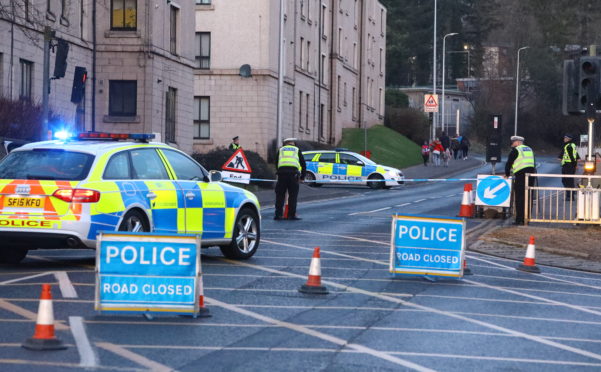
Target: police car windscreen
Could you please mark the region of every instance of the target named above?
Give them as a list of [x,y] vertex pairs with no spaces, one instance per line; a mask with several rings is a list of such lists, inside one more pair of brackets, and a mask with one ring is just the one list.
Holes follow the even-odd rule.
[[36,149],[32,150],[11,152],[0,164],[0,179],[21,179],[44,180],[61,180],[72,181],[83,180],[87,175],[94,160],[94,156],[90,154],[53,149]]

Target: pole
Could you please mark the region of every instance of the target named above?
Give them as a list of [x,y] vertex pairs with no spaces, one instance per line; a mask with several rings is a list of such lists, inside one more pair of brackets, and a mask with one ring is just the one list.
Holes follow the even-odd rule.
[[53,37],[53,32],[49,26],[45,26],[44,29],[43,69],[43,78],[42,107],[42,125],[40,137],[41,140],[48,140],[48,130],[49,98],[49,92],[50,74],[49,70],[50,58],[50,44]]
[[530,47],[526,46],[518,49],[517,53],[516,80],[515,104],[514,130],[514,136],[517,136],[518,119],[518,115],[519,93],[519,71],[520,55],[520,51],[521,51]]
[[460,121],[460,109],[457,109],[456,112],[456,133],[457,137],[459,135]]
[[280,0],[279,29],[279,37],[278,78],[278,91],[277,114],[276,144],[276,149],[280,146],[282,137],[282,119],[283,107],[282,103],[283,95],[284,65],[284,45],[283,47],[284,39],[284,0]]
[[445,65],[446,55],[446,37],[457,35],[457,33],[449,33],[444,36],[443,39],[442,72],[442,96],[440,101],[442,110],[441,123],[441,129],[445,132],[445,121],[446,123],[445,116],[445,75],[446,69]]
[[[596,158],[597,157],[593,158],[593,123],[596,121],[593,119],[588,119],[588,141],[587,156],[586,161],[591,162],[589,161],[594,161],[596,164]],[[592,187],[591,180],[591,178],[588,178],[588,187]]]
[[[436,39],[437,31],[437,0],[434,0],[434,13],[433,36],[433,63],[432,67],[433,71],[432,76],[433,74],[433,89],[432,94],[434,95],[436,94],[437,74],[436,62],[437,58],[436,49],[437,51],[437,42],[436,44],[437,38]],[[435,137],[437,122],[437,112],[433,113],[432,128],[432,139],[436,138]]]

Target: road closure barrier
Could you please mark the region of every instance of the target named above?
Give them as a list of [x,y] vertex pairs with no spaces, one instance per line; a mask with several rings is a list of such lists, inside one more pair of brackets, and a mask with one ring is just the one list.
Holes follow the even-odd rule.
[[518,265],[517,270],[533,273],[540,273],[541,271],[539,267],[535,263],[535,240],[534,236],[530,236],[529,244],[528,244],[524,260],[522,264]]
[[51,288],[50,284],[43,284],[38,311],[34,335],[25,341],[22,345],[25,349],[38,351],[49,350],[61,350],[67,348],[60,339],[55,336],[54,320]]
[[314,250],[310,266],[308,278],[307,282],[301,286],[298,290],[302,293],[311,294],[327,294],[329,293],[326,287],[322,285],[321,280],[320,250],[320,247],[315,247]]

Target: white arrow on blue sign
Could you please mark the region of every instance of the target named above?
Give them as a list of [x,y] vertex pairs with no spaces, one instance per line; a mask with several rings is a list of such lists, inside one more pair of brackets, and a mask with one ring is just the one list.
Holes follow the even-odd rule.
[[511,184],[510,180],[499,176],[489,175],[478,175],[478,178],[476,192],[476,205],[489,206],[509,207],[510,203],[511,189]]

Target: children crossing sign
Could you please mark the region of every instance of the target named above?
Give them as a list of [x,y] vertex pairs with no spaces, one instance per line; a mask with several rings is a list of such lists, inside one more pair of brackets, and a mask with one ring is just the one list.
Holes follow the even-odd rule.
[[424,97],[424,112],[432,112],[436,113],[439,111],[438,108],[439,107],[438,100],[438,95],[436,94],[425,94]]

